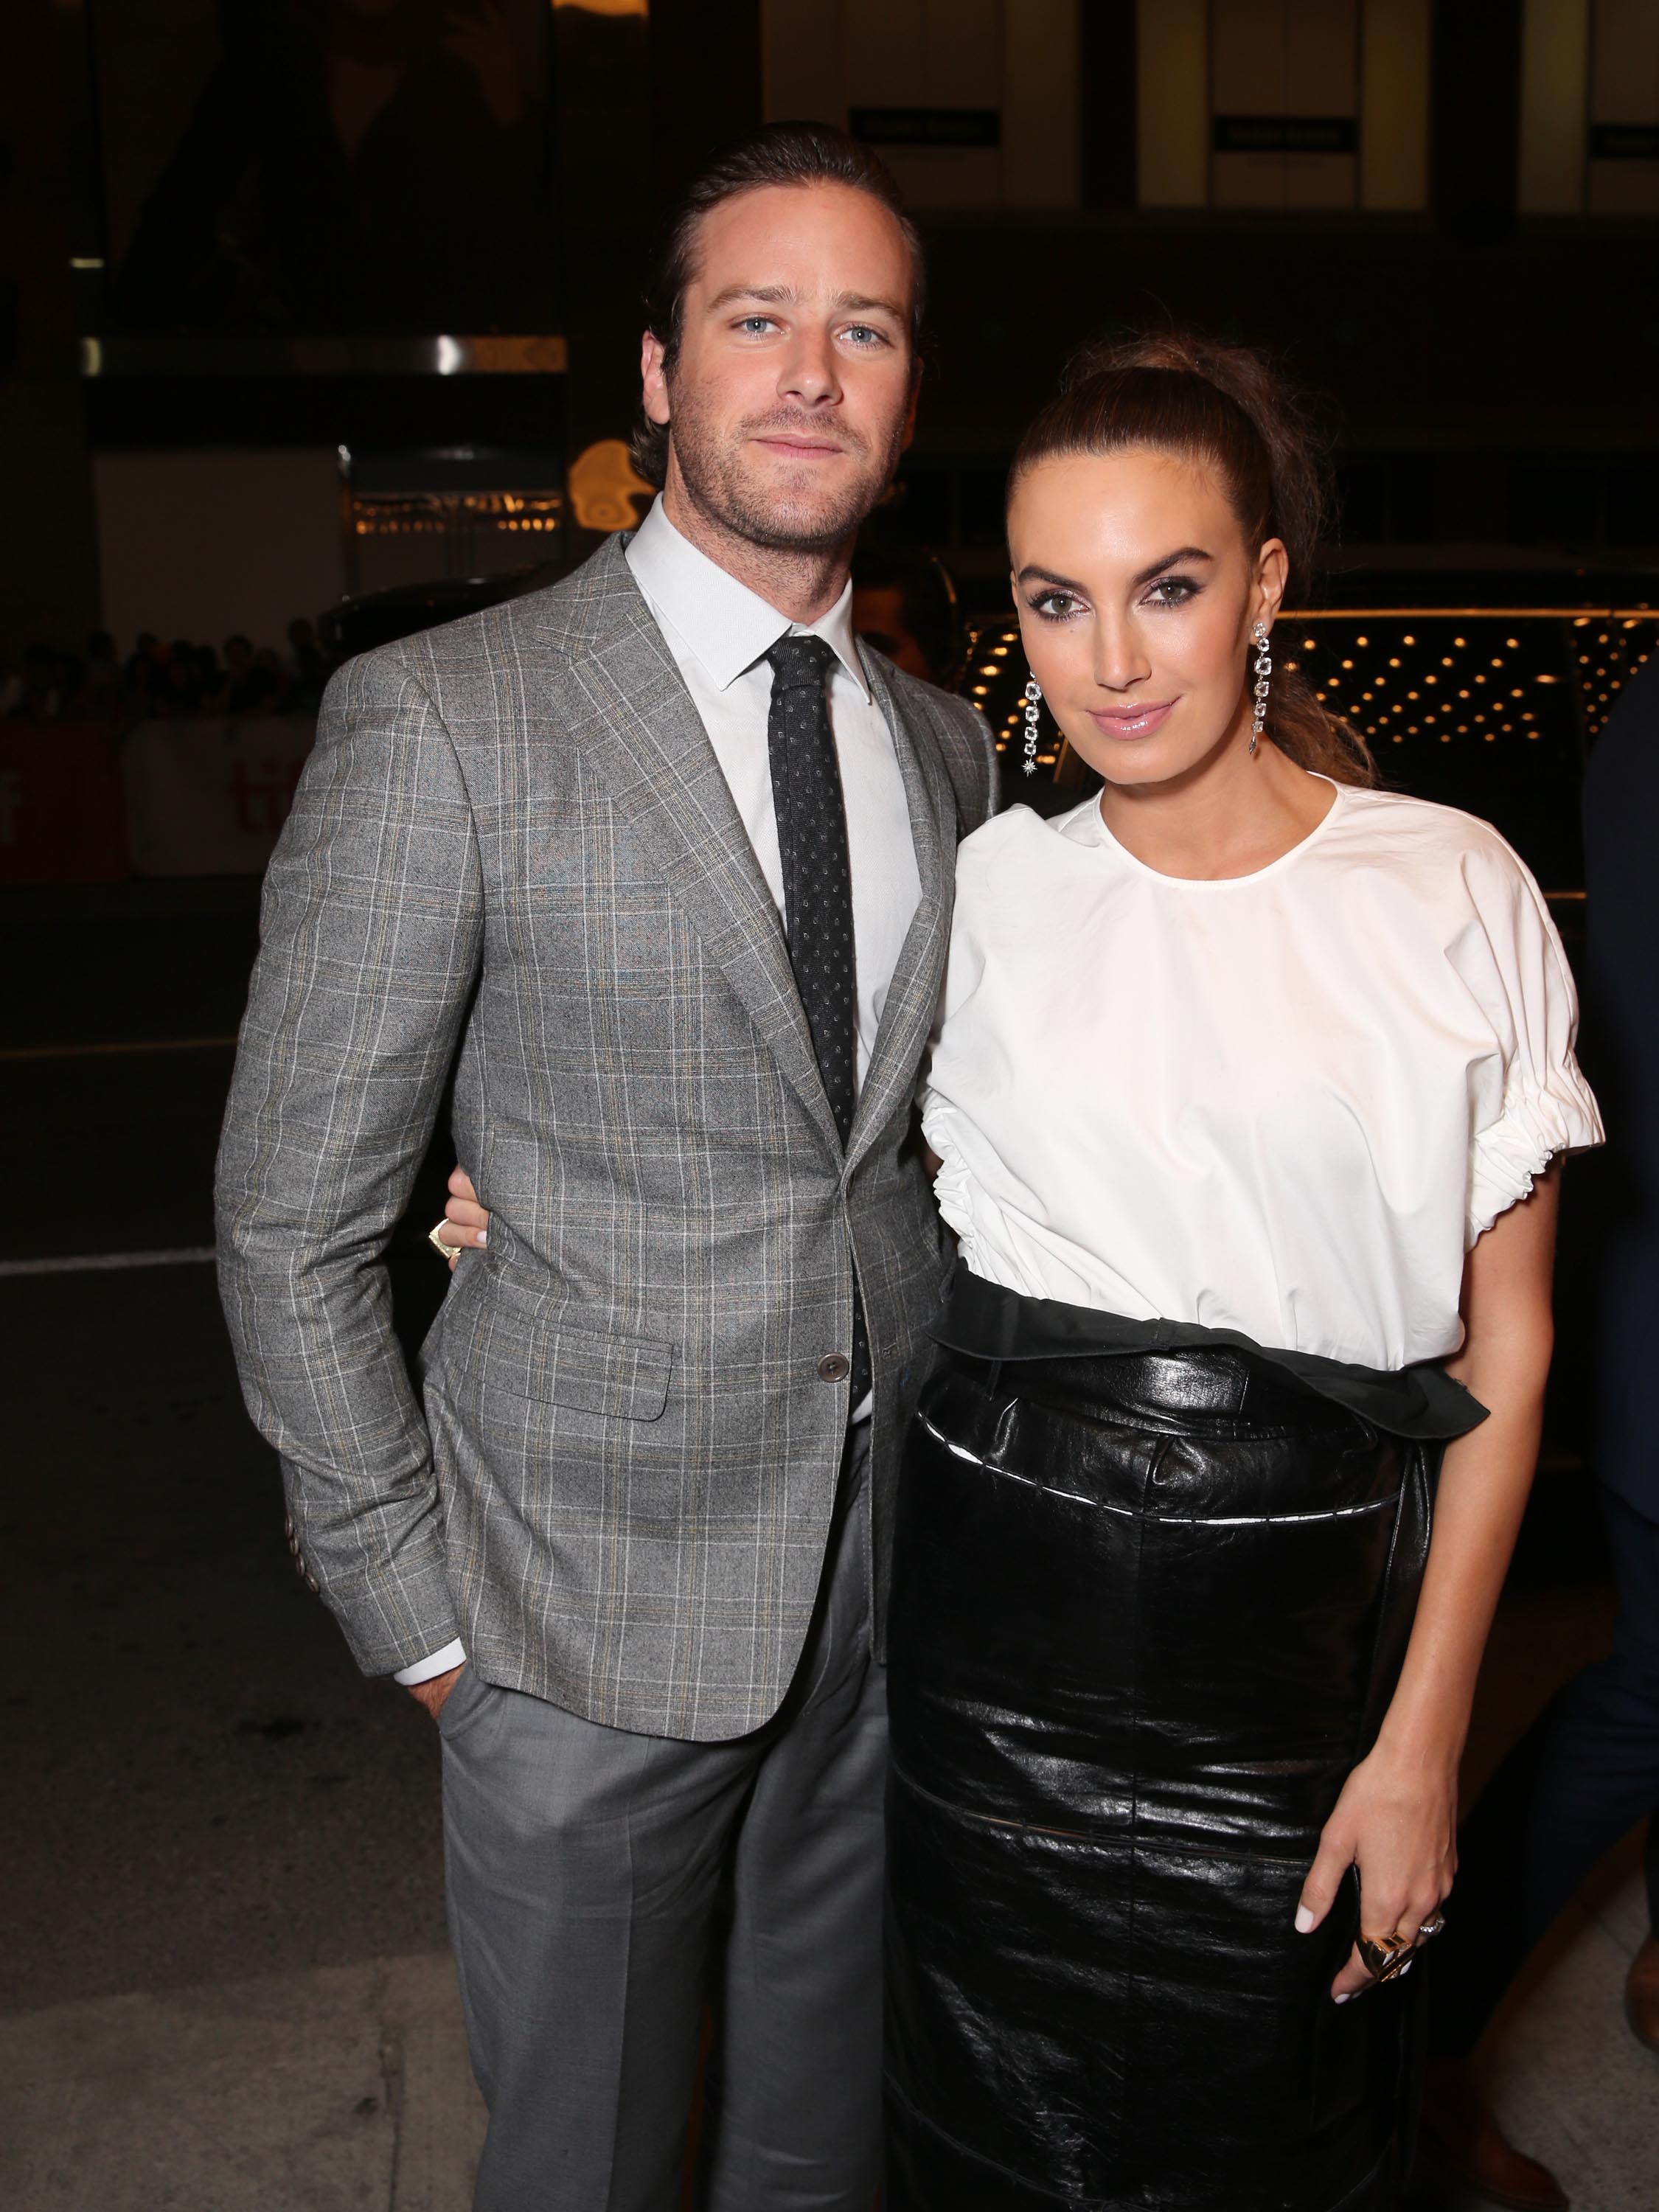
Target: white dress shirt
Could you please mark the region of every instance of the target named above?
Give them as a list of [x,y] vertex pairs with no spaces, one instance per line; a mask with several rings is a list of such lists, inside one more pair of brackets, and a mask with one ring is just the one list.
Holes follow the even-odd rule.
[[[625,557],[699,713],[781,917],[785,914],[781,860],[774,806],[768,732],[773,672],[764,656],[783,635],[817,635],[833,652],[828,696],[846,812],[854,916],[857,989],[856,1080],[862,1085],[893,974],[921,895],[904,787],[890,729],[866,679],[851,622],[851,580],[834,605],[812,624],[794,623],[693,545],[670,521],[658,500],[628,546]],[[458,1640],[396,1674],[400,1683],[416,1684],[463,1662],[465,1650]],[[867,1395],[852,1418],[867,1419],[872,1399]]]
[[840,766],[848,840],[857,970],[857,1081],[864,1079],[896,961],[921,896],[907,803],[891,732],[867,682],[851,624],[851,580],[832,608],[811,625],[793,623],[690,543],[670,521],[658,500],[630,543],[625,557],[699,712],[781,916],[785,913],[782,872],[771,781],[768,730],[773,672],[764,656],[783,635],[820,637],[834,652],[828,707]]
[[1052,822],[1017,806],[962,845],[945,996],[923,1109],[927,1138],[942,1162],[936,1193],[970,1273],[1018,1292],[1114,1313],[1235,1330],[1261,1344],[1391,1370],[1455,1352],[1462,1340],[1459,1302],[1466,1250],[1557,1153],[1601,1142],[1598,1109],[1575,1062],[1576,994],[1559,938],[1533,878],[1495,830],[1467,814],[1400,794],[1342,786],[1313,832],[1269,866],[1238,878],[1189,881],[1152,871],[1112,837],[1094,800]]

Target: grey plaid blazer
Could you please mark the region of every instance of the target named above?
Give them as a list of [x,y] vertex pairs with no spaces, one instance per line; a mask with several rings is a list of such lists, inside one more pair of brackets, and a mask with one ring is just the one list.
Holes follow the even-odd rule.
[[[752,1730],[778,1708],[803,1644],[819,1579],[848,1414],[848,1382],[820,1378],[820,1359],[850,1347],[854,1254],[872,1349],[878,1587],[899,1449],[945,1266],[944,1244],[913,1127],[912,1094],[938,996],[949,932],[955,843],[992,811],[996,773],[987,729],[972,708],[868,657],[902,771],[921,885],[844,1155],[821,1083],[775,908],[702,723],[615,538],[561,585],[365,655],[339,672],[265,885],[261,938],[219,1158],[221,1286],[252,1414],[280,1453],[299,1551],[366,1672],[390,1673],[460,1635],[482,1673],[608,1725],[709,1741]],[[457,1146],[493,1216],[488,1253],[465,1256],[422,1353],[423,1410],[392,1334],[382,1254],[426,1149],[453,1066]]]

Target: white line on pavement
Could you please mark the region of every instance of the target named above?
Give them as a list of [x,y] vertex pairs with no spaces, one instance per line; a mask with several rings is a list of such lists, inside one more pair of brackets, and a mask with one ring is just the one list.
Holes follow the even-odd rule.
[[157,1267],[211,1263],[216,1258],[215,1247],[199,1247],[129,1253],[81,1255],[0,1261],[0,1278],[47,1275],[85,1272],[106,1272]]

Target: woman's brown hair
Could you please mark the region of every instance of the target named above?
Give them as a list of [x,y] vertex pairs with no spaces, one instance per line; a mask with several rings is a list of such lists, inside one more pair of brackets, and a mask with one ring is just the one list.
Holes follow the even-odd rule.
[[[1060,394],[1032,421],[1016,452],[1009,478],[1010,494],[1027,471],[1046,459],[1070,454],[1105,454],[1139,446],[1175,453],[1214,470],[1222,480],[1252,556],[1270,537],[1283,540],[1290,559],[1287,592],[1308,590],[1328,507],[1322,443],[1302,401],[1262,356],[1245,347],[1217,343],[1183,333],[1158,333],[1085,348],[1067,365]],[[1266,732],[1287,757],[1302,767],[1348,785],[1375,786],[1378,773],[1363,736],[1328,710],[1309,684],[1279,658],[1273,672]]]

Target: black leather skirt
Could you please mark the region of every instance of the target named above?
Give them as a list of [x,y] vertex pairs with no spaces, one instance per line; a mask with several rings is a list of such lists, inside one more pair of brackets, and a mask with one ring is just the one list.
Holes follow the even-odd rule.
[[889,2212],[1114,2212],[1133,2206],[1208,2212],[1376,2212],[1397,2202],[1411,2148],[1420,1973],[1337,2007],[1328,1992],[1358,1928],[1355,1884],[1313,1936],[1293,1929],[1301,1886],[1346,1774],[1371,1743],[1405,1653],[1425,1554],[1439,1443],[1395,1437],[1250,1351],[1221,1346],[999,1361],[947,1351],[915,1417],[901,1489],[890,1644]]

